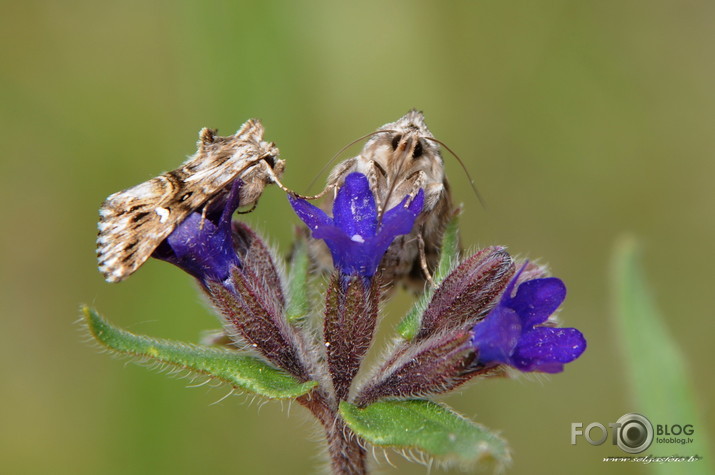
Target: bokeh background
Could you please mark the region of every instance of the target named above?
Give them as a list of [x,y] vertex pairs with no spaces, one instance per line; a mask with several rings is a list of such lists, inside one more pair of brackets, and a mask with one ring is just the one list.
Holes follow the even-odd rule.
[[[37,474],[314,473],[319,465],[317,431],[299,406],[252,403],[245,395],[221,400],[227,388],[185,388],[189,384],[104,355],[86,341],[77,321],[79,303],[90,303],[116,323],[135,332],[196,342],[200,331],[218,327],[187,276],[164,263],[150,262],[124,284],[105,284],[95,267],[94,244],[98,206],[107,195],[175,167],[194,151],[198,130],[206,125],[231,134],[248,118],[260,117],[287,162],[286,184],[301,192],[340,147],[415,107],[424,110],[433,133],[461,155],[488,205],[481,208],[456,160],[445,158],[456,201],[464,203],[463,242],[470,247],[505,243],[514,253],[544,260],[570,288],[562,319],[587,335],[590,349],[562,374],[550,378],[484,381],[444,399],[454,408],[500,432],[511,442],[515,458],[510,473],[638,473],[642,467],[603,465],[601,457],[621,453],[612,446],[569,445],[570,422],[610,422],[634,410],[611,313],[609,262],[615,242],[623,233],[633,233],[643,243],[645,266],[668,328],[685,355],[701,409],[695,435],[713,429],[713,318],[715,126],[714,2],[700,1],[619,1],[289,2],[132,2],[0,2],[0,116],[2,225],[0,259],[0,472]],[[271,187],[248,219],[285,252],[296,220],[281,192]],[[409,301],[403,294],[388,309],[381,336],[383,342]],[[383,461],[376,467],[384,473],[426,473],[426,469],[391,455],[396,470]],[[654,448],[653,455],[689,454],[687,449]]]

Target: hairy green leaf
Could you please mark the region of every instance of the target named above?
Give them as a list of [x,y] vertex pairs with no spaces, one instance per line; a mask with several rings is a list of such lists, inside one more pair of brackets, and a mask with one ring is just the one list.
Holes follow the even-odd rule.
[[500,469],[510,462],[510,453],[505,441],[484,427],[461,416],[444,406],[425,400],[379,401],[362,408],[346,402],[340,402],[340,412],[347,424],[357,435],[376,446],[393,448],[399,450],[416,450],[433,457],[442,462],[466,465],[477,463],[493,463]]
[[112,325],[95,311],[85,306],[82,310],[85,323],[91,334],[96,340],[110,350],[141,359],[149,360],[208,376],[226,383],[237,389],[275,399],[294,398],[307,393],[318,384],[313,381],[301,383],[291,376],[269,365],[256,357],[240,354],[236,351],[183,343],[133,334]]

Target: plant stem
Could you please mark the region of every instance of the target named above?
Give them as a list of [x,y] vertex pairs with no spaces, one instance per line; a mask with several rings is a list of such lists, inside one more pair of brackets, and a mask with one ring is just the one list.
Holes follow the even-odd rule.
[[360,445],[358,437],[347,427],[335,408],[331,407],[326,397],[320,391],[313,391],[308,394],[297,399],[298,402],[312,412],[315,417],[319,420],[324,429],[330,458],[331,470],[334,475],[367,475],[366,450]]

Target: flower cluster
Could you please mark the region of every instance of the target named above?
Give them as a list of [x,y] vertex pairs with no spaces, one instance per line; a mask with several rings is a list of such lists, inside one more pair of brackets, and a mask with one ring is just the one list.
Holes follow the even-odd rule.
[[[224,194],[187,216],[156,249],[152,257],[174,264],[194,277],[219,314],[226,334],[215,341],[225,344],[227,353],[196,352],[190,365],[188,357],[165,356],[163,362],[173,362],[223,381],[237,381],[236,386],[269,396],[290,391],[276,382],[287,377],[300,386],[290,386],[294,399],[309,410],[324,427],[335,473],[365,473],[365,444],[356,442],[352,430],[369,443],[371,432],[361,432],[360,419],[373,410],[379,411],[372,428],[409,402],[412,408],[438,410],[423,403],[434,395],[447,392],[479,376],[505,375],[507,366],[522,372],[559,373],[586,350],[586,339],[577,329],[558,327],[553,317],[567,296],[563,281],[546,275],[545,269],[528,262],[517,263],[502,247],[490,247],[458,260],[458,248],[443,245],[442,270],[401,325],[400,336],[382,361],[360,381],[355,380],[373,340],[381,301],[385,298],[381,268],[383,257],[398,236],[411,234],[426,202],[423,189],[403,197],[395,207],[381,211],[365,174],[347,174],[335,197],[331,215],[301,198],[288,196],[291,206],[313,235],[298,233],[288,276],[281,270],[280,257],[248,226],[230,218],[240,205],[241,180],[236,180]],[[311,268],[310,246],[322,239],[329,249],[335,271],[328,275],[317,275]],[[315,279],[327,280],[322,302],[309,302],[310,288]],[[234,366],[234,356],[257,358],[248,366]],[[157,344],[146,357],[157,357]]]
[[[561,279],[542,276],[543,272],[535,266],[526,274],[526,263],[516,272],[514,261],[503,248],[487,248],[462,261],[440,284],[424,311],[416,338],[402,342],[371,379],[358,388],[354,399],[363,405],[383,398],[424,396],[444,392],[502,365],[526,372],[558,373],[585,350],[586,341],[578,329],[557,327],[550,319],[565,299],[566,289]],[[237,180],[223,200],[216,201],[212,210],[192,213],[160,246],[153,256],[177,265],[199,280],[231,329],[231,335],[240,342],[248,341],[273,363],[306,381],[315,375],[307,368],[320,371],[320,360],[304,351],[312,342],[297,329],[285,323],[283,288],[273,257],[265,244],[243,224],[231,225],[231,216],[238,207],[241,182]],[[410,233],[424,204],[423,189],[413,197],[406,195],[398,205],[380,215],[366,176],[355,172],[346,177],[334,200],[331,216],[303,199],[289,196],[289,201],[299,218],[307,225],[315,239],[323,239],[330,251],[337,274],[327,291],[323,329],[329,374],[337,400],[348,400],[361,361],[371,344],[376,322],[381,283],[374,279],[383,256],[396,237]],[[254,255],[260,248],[261,258],[256,260]]]

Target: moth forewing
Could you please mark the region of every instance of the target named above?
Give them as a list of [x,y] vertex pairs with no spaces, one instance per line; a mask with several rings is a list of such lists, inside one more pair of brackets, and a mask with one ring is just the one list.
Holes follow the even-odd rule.
[[[336,191],[349,173],[358,172],[366,175],[375,196],[380,216],[387,210],[399,204],[406,195],[414,196],[421,188],[425,195],[423,210],[410,234],[397,237],[382,260],[381,267],[385,282],[400,281],[418,291],[424,290],[424,282],[437,265],[440,246],[445,227],[453,213],[453,205],[438,144],[430,140],[434,137],[427,127],[422,112],[412,110],[395,122],[386,124],[379,128],[366,143],[360,154],[337,165],[328,177],[328,185]],[[324,261],[324,257],[316,256],[319,262]],[[424,252],[419,251],[422,245]]]
[[256,203],[266,185],[279,179],[284,169],[284,161],[277,158],[279,153],[275,144],[263,141],[264,128],[258,120],[248,120],[233,136],[217,136],[214,130],[202,129],[199,134],[198,151],[179,168],[127,189],[110,195],[101,206],[97,246],[98,268],[108,282],[119,282],[133,273],[145,262],[164,239],[190,214],[225,192],[236,179],[240,178],[244,183],[240,192],[241,206],[249,206]]

